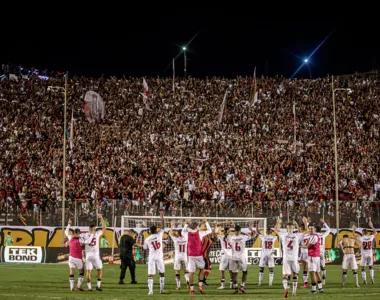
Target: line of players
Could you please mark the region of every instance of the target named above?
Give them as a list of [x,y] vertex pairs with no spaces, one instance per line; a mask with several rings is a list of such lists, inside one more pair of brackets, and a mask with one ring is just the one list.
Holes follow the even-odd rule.
[[[288,297],[290,276],[293,276],[293,284],[292,295],[296,295],[299,271],[298,256],[301,252],[300,258],[303,268],[304,289],[308,287],[308,272],[312,281],[312,294],[316,293],[317,284],[319,292],[323,292],[326,275],[324,252],[325,238],[330,234],[330,229],[325,222],[321,220],[326,229],[323,234],[320,227],[308,222],[307,218],[303,218],[304,223],[301,229],[296,222],[286,224],[286,232],[280,232],[280,220],[277,221],[274,231],[277,236],[272,236],[270,230],[261,235],[249,225],[249,234],[242,233],[240,226],[232,223],[228,224],[223,228],[218,225],[212,230],[206,219],[203,219],[201,224],[187,220],[182,230],[174,230],[175,224],[172,222],[169,234],[175,244],[175,255],[174,268],[176,272],[177,289],[181,289],[180,272],[183,268],[186,282],[191,294],[194,294],[194,274],[197,268],[199,269],[198,280],[198,291],[203,293],[203,286],[210,271],[210,262],[207,256],[212,244],[216,237],[221,245],[221,261],[219,266],[221,281],[221,285],[218,289],[225,289],[225,273],[228,269],[230,275],[230,288],[234,288],[234,294],[241,293],[246,294],[245,285],[247,278],[247,260],[245,252],[246,242],[259,235],[263,249],[260,260],[259,285],[262,285],[265,265],[269,267],[269,285],[273,285],[274,271],[274,245],[278,235],[283,249],[283,274],[284,298]],[[70,222],[65,232],[69,240],[70,246],[69,266],[70,270],[70,290],[74,291],[74,272],[76,267],[81,272],[78,279],[77,290],[84,291],[81,287],[84,274],[82,258],[82,246],[85,246],[86,252],[87,286],[91,292],[91,272],[94,267],[98,270],[97,290],[101,292],[102,264],[99,253],[99,239],[105,229],[105,223],[100,215],[99,217],[103,226],[102,230],[96,231],[95,225],[90,225],[90,232],[83,235],[77,228],[74,232],[74,236],[69,234]],[[365,266],[369,266],[372,284],[374,280],[373,257],[372,255],[373,243],[376,232],[371,222],[370,224],[373,234],[367,236],[367,231],[363,229],[363,236],[355,238],[355,227],[352,239],[345,235],[339,245],[344,253],[342,287],[346,282],[347,268],[352,267],[357,287],[358,283],[356,259],[353,252],[355,243],[361,246],[362,260],[361,264],[363,281],[366,285]],[[149,294],[153,294],[153,279],[157,269],[160,275],[160,293],[164,293],[165,269],[163,254],[163,229],[159,230],[153,225],[150,229],[151,234],[144,242],[144,257],[149,249],[148,272],[148,282]],[[238,289],[237,276],[239,268],[243,272],[240,287]],[[164,228],[164,218],[161,214],[162,220],[161,228]],[[235,231],[233,235],[229,235],[231,231]]]

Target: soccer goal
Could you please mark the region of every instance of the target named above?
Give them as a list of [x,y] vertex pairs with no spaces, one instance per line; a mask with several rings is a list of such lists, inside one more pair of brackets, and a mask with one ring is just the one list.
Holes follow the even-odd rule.
[[[143,244],[144,240],[150,235],[149,228],[154,225],[161,229],[161,218],[158,216],[121,216],[121,236],[127,231],[132,231],[135,235],[136,241],[141,244]],[[256,225],[261,233],[265,231],[267,227],[267,218],[218,218],[212,217],[206,218],[213,230],[217,226],[223,228],[227,227],[231,228],[232,224],[236,224],[241,227],[244,234],[250,232],[248,228],[250,224],[256,231]],[[186,220],[190,220],[190,222],[196,222],[201,223],[203,217],[164,217],[164,231],[163,246],[165,263],[173,263],[174,255],[174,245],[169,235],[169,232],[171,227],[171,223],[174,222],[175,231],[183,228]],[[213,244],[211,248],[209,257],[212,263],[219,263],[221,254],[221,247],[220,243],[217,239]],[[248,247],[253,244],[256,240],[252,240],[248,243]],[[139,255],[136,255],[138,261]]]

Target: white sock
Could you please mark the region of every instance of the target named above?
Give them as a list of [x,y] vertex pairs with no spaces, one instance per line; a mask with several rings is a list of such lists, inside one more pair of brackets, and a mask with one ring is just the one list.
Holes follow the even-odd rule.
[[323,289],[322,283],[320,282],[318,282],[318,289],[321,290]]
[[325,279],[326,277],[326,270],[322,270],[322,279]]
[[361,273],[363,281],[366,281],[366,271],[362,271]]
[[312,292],[316,292],[316,284],[314,283],[312,283]]
[[233,287],[233,282],[234,281],[230,280],[230,289],[234,288]]
[[346,282],[347,274],[343,274],[342,279],[342,283],[345,284]]
[[149,292],[153,292],[153,279],[151,278],[148,279],[148,284]]
[[221,287],[225,288],[224,287],[225,285],[225,281],[223,278],[221,281]]
[[83,280],[83,276],[80,275],[78,278],[77,287],[81,287]]
[[184,274],[186,282],[188,283],[189,281],[189,273],[185,273],[185,276]]
[[181,287],[180,278],[179,276],[176,276],[176,280],[177,288],[180,288]]
[[354,276],[356,285],[358,285],[358,274],[356,273],[354,273]]
[[263,280],[264,274],[263,272],[259,272],[259,284],[262,284]]
[[87,282],[88,290],[92,290],[91,283],[92,282]]
[[283,281],[282,279],[284,289],[287,290],[288,288],[288,279],[287,278],[283,278]]
[[374,279],[374,269],[370,269],[369,273],[370,271],[370,276],[373,281]]
[[71,277],[69,277],[70,289],[74,289],[74,277],[69,276]]
[[202,287],[203,286],[203,282],[201,280],[200,282],[199,280],[198,285]]
[[293,289],[292,290],[293,294],[296,294],[297,286],[298,283],[296,278],[293,278]]
[[160,291],[164,291],[165,279],[165,277],[160,277]]
[[269,283],[272,284],[273,282],[274,276],[274,272],[270,272],[269,275]]
[[100,288],[101,286],[101,279],[98,279],[97,282],[97,288]]
[[245,286],[245,282],[243,282],[239,285],[244,288]]
[[306,285],[308,282],[308,273],[305,273],[304,271],[303,276],[303,280]]

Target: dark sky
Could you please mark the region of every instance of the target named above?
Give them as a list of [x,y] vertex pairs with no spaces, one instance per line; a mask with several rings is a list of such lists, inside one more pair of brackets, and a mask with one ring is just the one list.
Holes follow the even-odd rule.
[[[246,7],[226,8],[179,8],[174,11],[166,8],[154,8],[132,12],[116,26],[105,19],[100,29],[89,30],[93,21],[87,22],[85,29],[72,24],[65,35],[63,29],[53,34],[39,30],[20,36],[10,38],[0,46],[0,57],[1,63],[7,62],[62,71],[67,70],[72,74],[92,76],[108,75],[145,76],[171,76],[171,67],[167,68],[170,62],[181,50],[181,46],[185,44],[199,31],[199,34],[188,47],[188,74],[199,77],[216,75],[230,77],[238,75],[252,75],[254,67],[257,66],[257,73],[272,76],[278,74],[290,77],[301,64],[303,58],[308,56],[329,33],[332,34],[310,60],[310,67],[313,77],[331,74],[347,74],[372,70],[380,64],[379,51],[380,47],[378,19],[375,14],[362,14],[355,11],[325,14],[326,8],[321,12],[315,12],[313,8],[299,8],[283,12],[273,4],[274,9],[270,10],[263,9],[256,13]],[[183,54],[176,60],[176,71],[178,76],[183,76]],[[309,77],[309,71],[305,65],[296,77]]]

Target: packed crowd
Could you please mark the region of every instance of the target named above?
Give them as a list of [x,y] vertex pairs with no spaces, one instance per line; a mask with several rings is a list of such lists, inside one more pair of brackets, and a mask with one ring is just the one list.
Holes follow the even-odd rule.
[[[74,119],[73,149],[67,142],[67,168],[62,170],[63,151],[64,97],[62,91],[65,82],[59,78],[46,81],[25,79],[0,80],[0,209],[14,212],[23,216],[37,215],[44,211],[46,220],[60,214],[62,203],[62,174],[65,174],[69,214],[76,212],[84,218],[95,217],[97,210],[107,213],[157,215],[162,208],[170,215],[215,216],[296,217],[306,215],[317,218],[334,219],[335,209],[334,195],[335,191],[331,78],[292,80],[278,77],[257,79],[258,97],[252,102],[253,78],[237,78],[177,79],[174,93],[171,78],[147,78],[150,94],[147,100],[143,100],[143,84],[141,78],[107,79],[75,78],[68,81],[67,111],[68,125],[66,135],[69,142],[72,111]],[[335,87],[352,89],[336,92],[336,107],[339,162],[339,190],[342,218],[348,223],[357,215],[363,223],[370,219],[379,226],[379,165],[380,146],[379,125],[380,107],[377,74],[335,78]],[[91,125],[85,118],[83,109],[85,93],[91,90],[99,93],[105,101],[106,118],[102,121]],[[223,115],[219,115],[226,90],[227,94]],[[43,225],[59,225],[52,222],[45,221]],[[293,103],[295,103],[296,121],[293,116]]]

